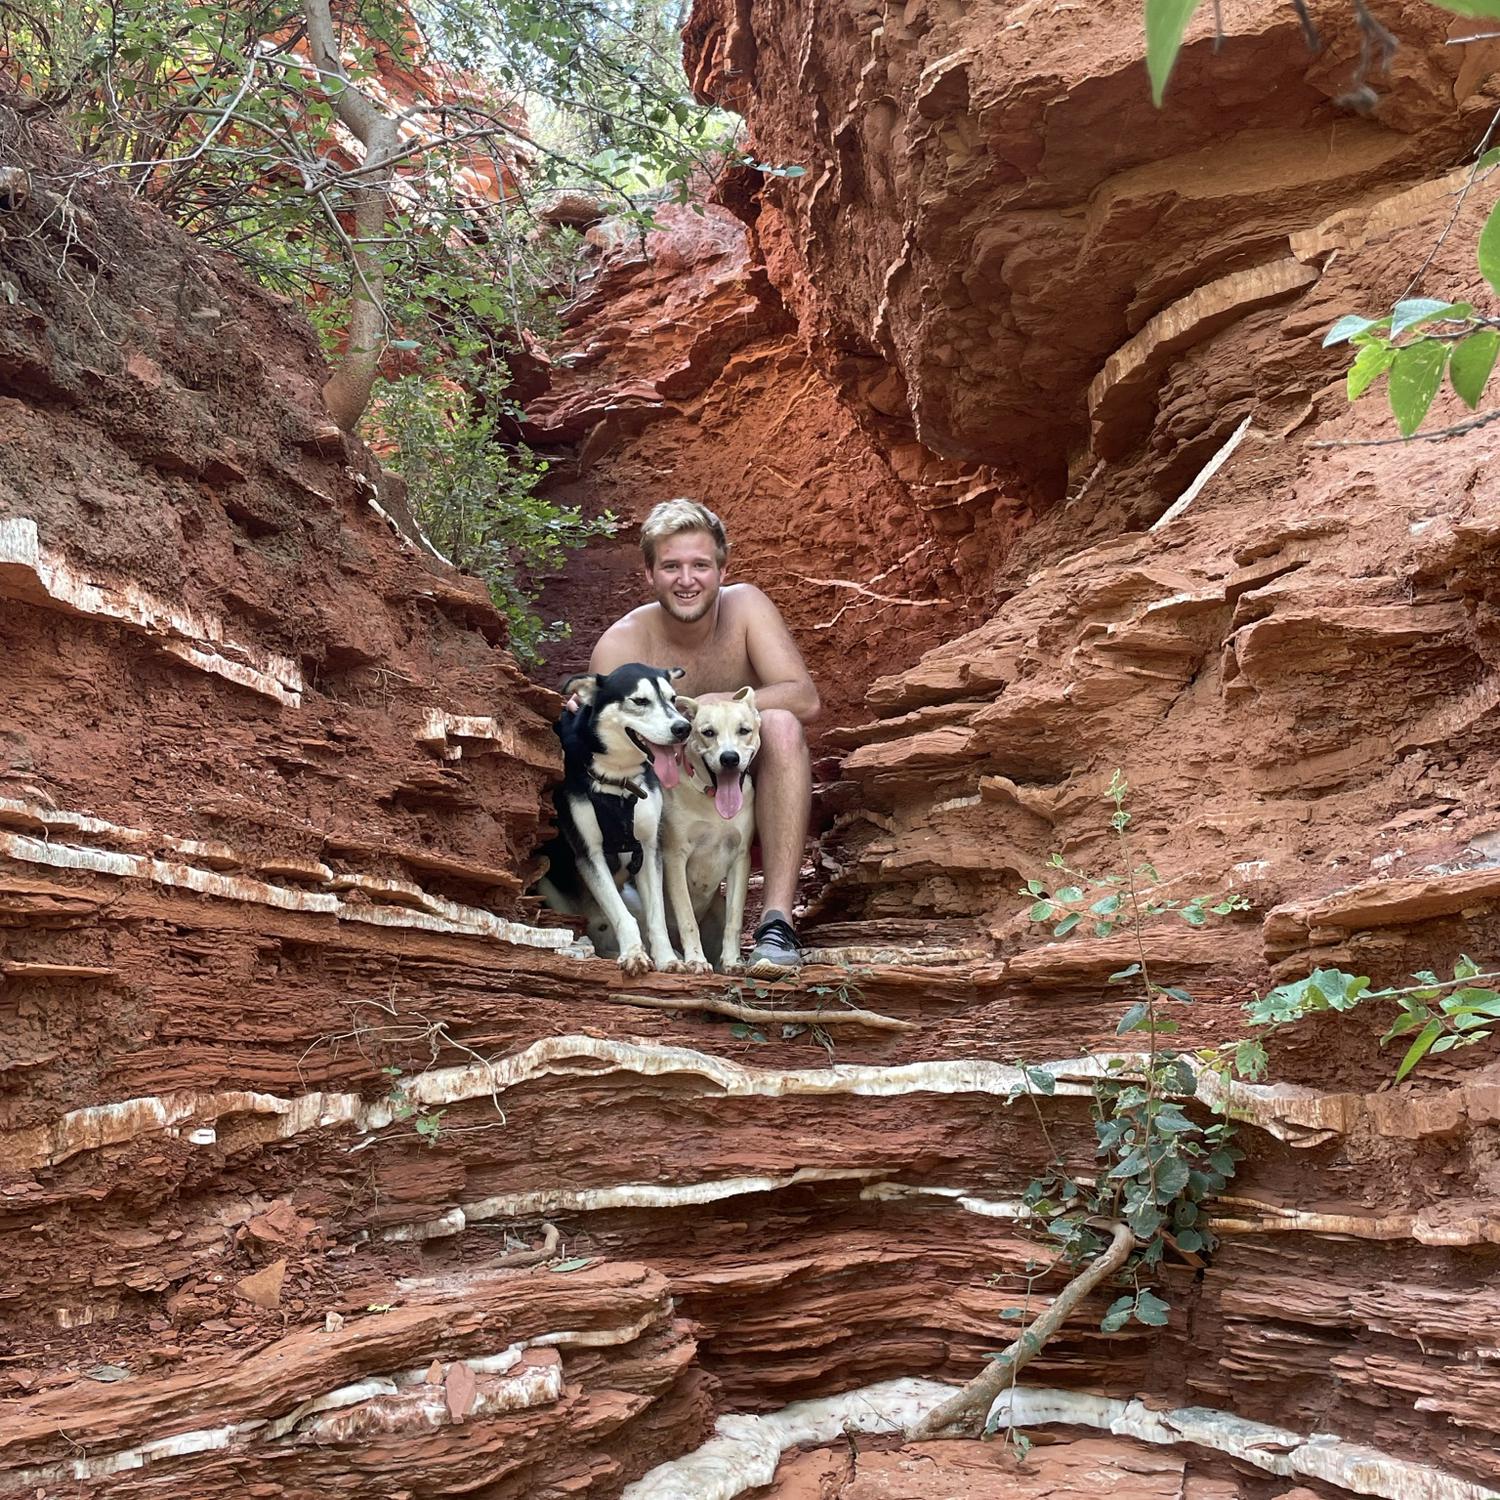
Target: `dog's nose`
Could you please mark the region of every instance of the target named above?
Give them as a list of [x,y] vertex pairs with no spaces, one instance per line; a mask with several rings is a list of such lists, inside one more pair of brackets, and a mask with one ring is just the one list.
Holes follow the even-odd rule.
[[688,720],[680,718],[673,723],[671,730],[674,739],[680,742],[686,739],[691,731],[691,725]]
[[721,767],[732,769],[740,764],[741,758],[740,754],[734,750],[727,750],[721,753],[720,760]]

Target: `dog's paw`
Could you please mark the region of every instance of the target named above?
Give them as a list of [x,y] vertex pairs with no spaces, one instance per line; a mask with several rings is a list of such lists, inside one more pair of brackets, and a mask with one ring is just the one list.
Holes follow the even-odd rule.
[[630,977],[637,977],[651,971],[653,966],[650,958],[643,948],[636,946],[621,954],[618,963],[623,973]]
[[682,970],[695,975],[705,975],[713,972],[713,966],[704,955],[694,957],[686,957],[682,962]]
[[745,966],[741,956],[737,955],[731,959],[721,959],[719,972],[730,974],[738,974],[744,972]]
[[688,963],[684,960],[674,956],[671,960],[658,966],[661,972],[672,973],[687,973],[692,971]]

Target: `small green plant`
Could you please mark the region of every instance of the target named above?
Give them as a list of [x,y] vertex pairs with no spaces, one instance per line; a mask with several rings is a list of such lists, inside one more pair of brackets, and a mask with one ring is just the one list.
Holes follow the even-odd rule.
[[[1107,790],[1119,870],[1096,878],[1069,868],[1057,854],[1048,861],[1069,883],[1055,888],[1034,879],[1021,888],[1031,921],[1052,926],[1052,936],[1065,939],[1087,920],[1096,939],[1127,930],[1136,938],[1136,960],[1108,977],[1110,983],[1140,989],[1115,1026],[1118,1038],[1142,1035],[1146,1051],[1104,1058],[1105,1075],[1091,1089],[1096,1162],[1089,1174],[1070,1169],[1052,1141],[1039,1100],[1056,1093],[1056,1078],[1048,1069],[1017,1060],[1018,1078],[1005,1103],[1028,1099],[1047,1147],[1048,1166],[1026,1186],[1022,1203],[1060,1245],[1058,1262],[1079,1268],[1039,1317],[1030,1317],[1030,1293],[1039,1273],[1028,1265],[1025,1306],[1004,1309],[1001,1318],[1022,1323],[1022,1331],[979,1376],[916,1424],[911,1436],[922,1439],[977,1424],[1089,1293],[1112,1278],[1125,1285],[1100,1320],[1103,1332],[1118,1332],[1132,1322],[1153,1328],[1167,1325],[1171,1308],[1142,1278],[1163,1263],[1169,1251],[1193,1266],[1215,1248],[1208,1205],[1227,1186],[1244,1154],[1234,1143],[1235,1123],[1227,1111],[1204,1121],[1187,1113],[1205,1072],[1219,1075],[1223,1100],[1233,1079],[1260,1080],[1269,1069],[1265,1041],[1274,1031],[1322,1011],[1348,1011],[1372,1001],[1394,1002],[1400,1010],[1381,1042],[1413,1036],[1395,1076],[1404,1079],[1427,1054],[1470,1045],[1489,1037],[1500,1018],[1500,993],[1487,985],[1500,977],[1463,956],[1448,981],[1421,970],[1414,985],[1372,990],[1368,978],[1329,968],[1277,988],[1245,1006],[1247,1020],[1263,1033],[1185,1052],[1169,1043],[1178,1026],[1165,1007],[1194,1003],[1187,990],[1154,979],[1143,935],[1149,922],[1172,914],[1193,926],[1249,908],[1240,894],[1165,899],[1156,869],[1131,857],[1127,782],[1116,770]],[[1023,1455],[1028,1441],[1011,1426],[1005,1437]],[[994,1417],[985,1428],[994,1433],[1002,1420]]]
[[[1152,863],[1134,859],[1129,837],[1128,784],[1116,769],[1105,794],[1112,807],[1109,822],[1117,841],[1117,869],[1096,878],[1071,868],[1055,853],[1048,862],[1070,882],[1054,889],[1030,879],[1020,893],[1033,900],[1028,919],[1052,926],[1053,937],[1066,937],[1087,921],[1094,936],[1103,939],[1125,930],[1136,938],[1136,959],[1110,976],[1109,982],[1139,992],[1115,1025],[1117,1037],[1143,1036],[1145,1056],[1107,1058],[1108,1074],[1093,1087],[1092,1108],[1098,1165],[1091,1183],[1070,1174],[1048,1140],[1051,1165],[1023,1194],[1030,1211],[1045,1218],[1069,1260],[1096,1257],[1104,1248],[1098,1223],[1125,1222],[1138,1242],[1127,1263],[1138,1270],[1157,1266],[1169,1248],[1188,1255],[1214,1247],[1203,1204],[1225,1187],[1243,1153],[1233,1144],[1234,1123],[1225,1117],[1204,1124],[1185,1113],[1185,1104],[1195,1098],[1202,1061],[1161,1042],[1180,1029],[1162,1007],[1194,1003],[1183,987],[1159,982],[1152,973],[1143,933],[1155,919],[1172,916],[1194,927],[1249,907],[1241,894],[1164,897],[1162,879]],[[1103,1325],[1112,1332],[1132,1319],[1155,1325],[1165,1321],[1165,1303],[1138,1288],[1112,1305]],[[1008,1102],[1026,1094],[1042,1120],[1036,1096],[1053,1094],[1056,1081],[1046,1069],[1020,1063],[1021,1077]],[[1222,1059],[1215,1053],[1213,1063],[1230,1071],[1257,1061],[1249,1053]]]
[[[1194,1003],[1187,990],[1155,979],[1143,934],[1156,919],[1174,916],[1194,927],[1248,907],[1240,895],[1167,897],[1155,867],[1134,857],[1129,834],[1128,783],[1117,769],[1105,794],[1112,807],[1109,824],[1116,838],[1116,869],[1097,878],[1072,869],[1055,853],[1048,862],[1069,883],[1054,887],[1030,880],[1020,893],[1032,902],[1027,915],[1064,940],[1088,921],[1096,939],[1127,931],[1135,937],[1135,960],[1110,978],[1138,993],[1116,1024],[1117,1037],[1141,1036],[1145,1051],[1105,1059],[1106,1074],[1091,1089],[1096,1163],[1088,1175],[1071,1169],[1052,1141],[1039,1100],[1056,1092],[1056,1077],[1045,1068],[1018,1061],[1019,1078],[1006,1102],[1027,1098],[1033,1109],[1048,1151],[1048,1166],[1024,1191],[1023,1204],[1059,1244],[1058,1261],[1078,1268],[1069,1283],[980,1376],[918,1423],[913,1434],[923,1437],[982,1420],[997,1396],[1042,1349],[1080,1302],[1097,1286],[1116,1278],[1129,1286],[1108,1308],[1100,1326],[1112,1333],[1132,1321],[1155,1327],[1168,1322],[1169,1306],[1141,1281],[1161,1264],[1169,1250],[1192,1265],[1214,1245],[1205,1205],[1228,1184],[1243,1153],[1233,1144],[1234,1124],[1228,1117],[1197,1120],[1185,1112],[1197,1095],[1199,1060],[1164,1041],[1179,1029],[1164,1007]],[[1213,1052],[1213,1066],[1233,1071],[1237,1059]],[[990,1420],[985,1431],[996,1431],[999,1417]],[[1024,1320],[1025,1308],[1010,1311]]]
[[501,424],[520,415],[507,393],[505,374],[473,357],[458,361],[445,379],[411,375],[382,384],[373,418],[395,449],[389,463],[406,481],[413,514],[436,549],[455,565],[482,577],[494,603],[509,621],[512,649],[525,660],[537,660],[539,646],[567,633],[562,621],[544,622],[533,609],[547,575],[560,567],[568,552],[616,529],[611,514],[591,521],[577,510],[557,505],[538,492],[549,466],[522,444],[507,437]]
[[428,1109],[413,1099],[403,1084],[403,1074],[400,1067],[388,1066],[380,1070],[393,1080],[386,1096],[391,1103],[393,1118],[402,1121],[412,1120],[414,1131],[429,1146],[435,1146],[442,1132],[442,1118],[446,1111]]

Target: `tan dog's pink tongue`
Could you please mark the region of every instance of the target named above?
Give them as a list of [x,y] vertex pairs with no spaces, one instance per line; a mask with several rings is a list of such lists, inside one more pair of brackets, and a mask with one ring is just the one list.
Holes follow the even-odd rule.
[[720,773],[723,777],[718,784],[714,796],[714,802],[717,810],[724,819],[733,819],[739,812],[743,804],[743,794],[738,776],[733,771]]
[[653,771],[664,788],[675,787],[680,779],[680,773],[676,747],[651,743]]

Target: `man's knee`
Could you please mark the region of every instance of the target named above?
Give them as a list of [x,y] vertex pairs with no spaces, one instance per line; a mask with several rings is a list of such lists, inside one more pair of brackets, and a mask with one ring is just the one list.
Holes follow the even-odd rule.
[[771,708],[761,711],[761,753],[782,764],[792,757],[805,756],[807,752],[807,742],[803,725],[796,715],[787,710]]

